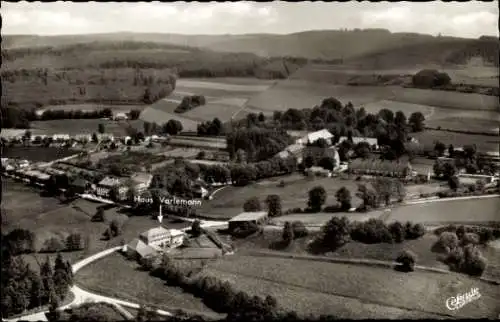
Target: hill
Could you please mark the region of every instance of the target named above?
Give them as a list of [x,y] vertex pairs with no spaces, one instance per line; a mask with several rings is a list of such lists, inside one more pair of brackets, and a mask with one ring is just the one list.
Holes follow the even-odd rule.
[[329,59],[346,60],[354,59],[358,62],[368,60],[365,64],[379,65],[384,66],[385,61],[390,62],[396,57],[396,63],[409,58],[412,63],[425,64],[430,61],[434,62],[456,64],[465,64],[469,58],[479,55],[488,63],[498,65],[498,38],[485,36],[478,39],[470,39],[451,37],[437,37],[429,35],[413,33],[393,33],[384,29],[369,29],[361,30],[354,30],[330,30],[308,31],[283,35],[273,34],[219,35],[191,35],[148,33],[116,33],[66,36],[4,35],[2,49],[41,46],[58,46],[99,41],[126,42],[150,42],[192,47],[198,47],[220,52],[244,52],[266,57],[285,56],[303,57],[310,59]]

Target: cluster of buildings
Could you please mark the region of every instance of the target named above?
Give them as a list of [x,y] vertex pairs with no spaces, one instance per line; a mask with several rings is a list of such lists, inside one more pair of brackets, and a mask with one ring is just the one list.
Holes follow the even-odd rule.
[[159,227],[152,228],[140,234],[139,237],[134,239],[123,247],[122,251],[126,253],[130,258],[139,259],[159,254],[157,253],[165,252],[183,245],[184,241],[186,237],[186,233],[180,230],[174,229],[168,229],[160,225]]

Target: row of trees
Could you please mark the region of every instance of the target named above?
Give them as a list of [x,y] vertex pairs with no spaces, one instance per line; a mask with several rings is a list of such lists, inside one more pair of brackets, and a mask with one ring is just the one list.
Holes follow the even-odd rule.
[[[37,252],[35,245],[36,234],[31,231],[24,229],[14,229],[7,234],[2,236],[2,242],[6,245],[13,256],[24,254],[29,254]],[[39,252],[48,252],[71,251],[75,251],[83,249],[85,247],[85,243],[81,234],[77,232],[73,232],[64,238],[54,236],[45,240]]]
[[388,225],[381,220],[372,218],[365,222],[350,222],[345,216],[341,218],[337,217],[333,217],[322,227],[320,235],[317,236],[311,244],[311,251],[317,253],[334,251],[352,240],[368,244],[381,243],[400,243],[405,240],[417,239],[425,234],[425,228],[420,224],[412,224],[410,221],[405,224],[398,222],[394,222]]
[[68,110],[70,111],[62,110],[46,110],[41,114],[40,119],[45,121],[46,120],[50,120],[73,119],[89,119],[108,118],[112,118],[113,114],[110,108],[107,108],[99,110],[92,111],[74,110]]

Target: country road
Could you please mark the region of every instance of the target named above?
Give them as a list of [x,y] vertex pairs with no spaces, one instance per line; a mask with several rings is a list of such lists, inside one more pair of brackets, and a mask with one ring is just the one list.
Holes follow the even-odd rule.
[[[60,308],[60,309],[64,309],[79,305],[86,302],[104,302],[131,308],[137,309],[141,306],[138,304],[89,292],[82,289],[76,285],[73,285],[70,290],[74,295],[74,300],[70,303]],[[73,274],[75,274],[82,268],[99,259],[109,255],[119,250],[123,246],[118,246],[103,251],[86,258],[72,265]],[[411,204],[428,203],[462,200],[476,199],[480,199],[497,197],[500,195],[487,195],[483,196],[477,196],[450,198],[438,199],[414,200],[406,204]],[[2,321],[7,321],[12,322],[21,320],[26,321],[48,321],[44,314],[48,311],[44,311],[24,316],[10,320],[5,319]],[[226,226],[228,222],[226,221],[213,221],[201,220],[201,227],[205,228]],[[159,310],[155,311],[160,315],[165,316],[172,316],[170,312]],[[178,218],[192,223],[195,219],[191,218],[177,217]],[[280,225],[266,227],[270,229],[281,229]],[[273,256],[286,256],[282,254],[276,254]],[[181,229],[185,231],[191,228],[190,227]],[[428,268],[422,267],[420,268],[425,270]]]
[[[89,292],[89,291],[84,290],[76,285],[73,285],[70,289],[74,296],[73,302],[59,308],[63,310],[89,302],[104,302],[125,307],[137,309],[140,308],[140,304],[130,302]],[[123,246],[117,246],[112,248],[105,250],[86,258],[72,265],[72,270],[75,275],[79,270],[95,261],[111,254],[121,249]],[[45,314],[49,311],[43,311],[12,319],[3,319],[3,321],[13,322],[16,321],[47,321]],[[201,223],[201,227],[205,228],[219,226],[225,223],[217,222],[208,222],[206,221]],[[156,310],[156,313],[162,316],[172,316],[172,313],[161,310]],[[190,229],[190,227],[182,229],[183,231]]]

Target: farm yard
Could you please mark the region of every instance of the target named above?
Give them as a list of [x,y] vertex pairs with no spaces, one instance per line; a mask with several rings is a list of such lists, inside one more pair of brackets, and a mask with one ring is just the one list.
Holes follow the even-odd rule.
[[[316,186],[321,185],[325,188],[328,197],[325,205],[335,204],[336,201],[334,196],[337,190],[344,186],[351,190],[353,197],[353,206],[355,206],[361,201],[353,194],[357,189],[357,185],[352,181],[346,181],[334,178],[307,179],[300,175],[289,175],[291,176],[278,177],[243,187],[227,187],[219,191],[212,200],[205,201],[200,209],[200,213],[206,216],[219,219],[232,218],[243,211],[243,204],[252,197],[258,197],[263,207],[265,207],[264,201],[267,196],[271,194],[278,194],[281,198],[283,211],[287,209],[300,207],[301,208],[307,207],[308,195],[309,190]],[[279,183],[282,179],[285,183],[285,187],[279,187]],[[306,216],[315,216],[313,214]]]
[[[318,261],[234,255],[226,257],[222,260],[210,264],[204,269],[203,274],[215,276],[233,283],[237,289],[244,290],[252,295],[268,294],[277,298],[280,305],[286,309],[295,311],[302,316],[309,314],[333,314],[342,318],[390,318],[483,317],[496,317],[500,312],[496,301],[500,294],[498,287],[470,278],[456,274],[442,274],[420,271],[407,274],[398,272],[385,268],[322,262]],[[482,296],[480,301],[469,303],[466,309],[451,312],[447,310],[444,302],[448,297],[453,296],[465,289],[469,290],[473,287],[479,287]]]
[[[179,79],[176,84],[176,89],[168,98],[158,101],[145,110],[141,115],[141,119],[145,121],[158,121],[165,122],[171,119],[179,120],[183,124],[184,130],[191,131],[196,131],[197,122],[211,121],[216,117],[224,122],[229,120],[242,110],[247,100],[254,95],[264,91],[272,85],[274,81],[254,79],[232,78],[212,78],[208,79],[200,78],[189,79]],[[187,112],[180,114],[174,112],[184,96],[189,95],[201,95],[205,96],[207,103]]]

